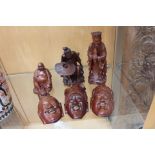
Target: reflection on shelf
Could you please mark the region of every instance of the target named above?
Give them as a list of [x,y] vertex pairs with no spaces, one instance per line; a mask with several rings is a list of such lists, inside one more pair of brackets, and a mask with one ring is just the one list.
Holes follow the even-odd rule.
[[[12,87],[13,87],[12,91],[14,104],[18,113],[24,122],[25,128],[138,128],[136,129],[143,127],[144,122],[147,114],[146,112],[141,113],[131,98],[125,86],[122,82],[122,76],[124,76],[122,70],[122,64],[117,64],[114,71],[110,64],[109,66],[108,64],[107,79],[108,79],[106,85],[112,88],[114,93],[115,107],[111,117],[107,118],[100,118],[94,115],[89,106],[89,112],[85,115],[83,119],[79,120],[72,120],[67,114],[58,122],[54,124],[43,125],[38,116],[37,112],[38,104],[38,100],[37,96],[33,94],[33,73],[31,72],[27,73],[13,74],[8,75],[7,77],[10,82]],[[67,87],[64,86],[62,80],[52,67],[50,71],[52,75],[53,89],[51,95],[57,98],[61,103],[63,107],[64,112],[64,91]],[[88,103],[90,103],[90,99],[92,92],[92,90],[97,86],[88,84],[88,66],[84,66],[85,79],[85,83],[84,83],[88,97]],[[3,128],[21,128],[24,127],[20,125],[16,126],[16,124],[20,124],[18,120],[14,116],[9,120],[15,123],[10,126],[6,124],[0,125]],[[111,76],[112,74],[113,72],[113,76]]]

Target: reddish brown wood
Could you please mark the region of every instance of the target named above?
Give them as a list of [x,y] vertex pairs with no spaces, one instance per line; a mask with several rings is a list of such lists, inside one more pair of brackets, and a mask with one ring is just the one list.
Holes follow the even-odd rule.
[[93,41],[90,45],[88,49],[88,57],[89,73],[88,82],[91,84],[105,84],[106,80],[107,64],[106,59],[107,53],[106,48],[103,42],[102,41],[101,32],[92,32],[92,37]]
[[79,84],[83,82],[84,82],[84,78],[83,73],[84,75],[83,67],[81,63],[81,60],[79,56],[79,53],[78,53],[74,51],[70,51],[72,50],[67,47],[65,47],[63,48],[64,52],[61,58],[61,63],[56,64],[55,67],[56,72],[63,77],[63,79],[64,85],[71,86],[73,84]]
[[83,117],[86,113],[88,111],[88,107],[87,96],[85,87],[83,87],[78,84],[77,85],[73,85],[72,87],[66,89],[65,92],[65,108],[66,114],[67,112],[69,116],[74,119],[79,119]]
[[62,107],[60,102],[58,102],[58,100],[51,96],[42,96],[40,99],[38,106],[38,114],[43,123],[46,124],[57,122],[62,116],[63,118],[63,112]]
[[49,93],[52,89],[52,79],[51,81],[52,76],[48,69],[46,69],[43,63],[39,63],[38,66],[37,70],[35,71],[33,79],[34,83],[34,87],[33,91],[36,95],[37,93],[39,97],[41,96],[45,96],[49,95]]
[[98,86],[93,90],[92,94],[91,103],[90,102],[92,110],[97,116],[105,117],[110,116],[114,108],[113,94],[112,90],[108,87],[104,85],[100,85]]
[[13,108],[12,99],[9,91],[9,87],[8,86],[5,78],[3,73],[0,71],[0,121],[1,121],[7,117],[12,112]]

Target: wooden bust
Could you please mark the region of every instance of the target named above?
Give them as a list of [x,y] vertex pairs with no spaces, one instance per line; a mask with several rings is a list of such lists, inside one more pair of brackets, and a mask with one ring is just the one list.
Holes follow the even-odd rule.
[[104,85],[100,85],[98,86],[93,90],[91,100],[90,106],[91,106],[93,112],[98,116],[105,117],[110,116],[114,108],[113,94],[112,90],[108,87]]
[[39,101],[38,108],[38,114],[40,118],[43,123],[44,124],[48,124],[57,122],[62,117],[64,116],[63,113],[62,107],[60,102],[58,102],[58,100],[51,96],[42,96]]
[[83,67],[81,63],[81,60],[79,56],[79,53],[78,53],[74,51],[70,51],[72,50],[67,47],[64,47],[63,50],[64,52],[61,58],[61,63],[56,64],[55,67],[56,72],[63,77],[63,79],[64,85],[69,86],[71,86],[73,84],[79,84],[83,82],[84,82],[84,78],[83,73],[84,75]]
[[76,84],[71,87],[66,89],[65,92],[65,112],[68,113],[69,116],[74,119],[79,119],[83,117],[86,113],[88,110],[87,93],[86,95],[85,87],[83,87],[78,84]]
[[48,69],[46,69],[43,63],[39,63],[38,66],[37,70],[34,73],[33,81],[34,83],[34,87],[33,91],[36,95],[37,93],[39,97],[41,96],[45,96],[49,95],[49,93],[52,89],[52,79],[51,81],[52,76]]
[[6,80],[3,73],[0,71],[0,121],[1,121],[7,117],[12,112],[13,108],[12,99],[10,95],[9,88],[7,84]]
[[105,84],[106,80],[107,64],[106,59],[107,53],[106,48],[103,42],[102,41],[101,32],[92,32],[92,37],[93,41],[90,45],[88,49],[88,57],[89,73],[88,82],[91,84]]

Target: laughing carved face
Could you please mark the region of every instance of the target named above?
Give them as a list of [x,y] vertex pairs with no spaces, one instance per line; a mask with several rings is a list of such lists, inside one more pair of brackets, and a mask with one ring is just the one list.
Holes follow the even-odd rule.
[[91,100],[91,107],[93,112],[98,116],[104,117],[109,116],[112,112],[114,107],[113,98],[112,91],[110,90],[111,89],[105,86],[100,86],[96,87],[93,91],[93,94]]
[[46,124],[57,122],[63,115],[63,113],[61,105],[54,97],[50,96],[45,96],[47,97],[42,97],[40,100],[38,107],[38,114],[43,123]]
[[72,86],[71,88],[67,89],[65,96],[65,106],[66,114],[67,112],[69,116],[74,119],[79,119],[83,117],[88,110],[87,97],[85,91],[85,89],[82,89],[79,87]]

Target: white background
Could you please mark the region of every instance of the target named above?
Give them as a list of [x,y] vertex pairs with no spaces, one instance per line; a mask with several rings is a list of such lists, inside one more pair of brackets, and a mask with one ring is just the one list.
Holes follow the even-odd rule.
[[[95,1],[87,0],[54,0],[56,1],[48,0],[7,0],[3,1],[0,1],[0,25],[3,26],[24,26],[31,25],[35,26],[58,25],[66,26],[70,25],[77,26],[88,26],[92,25],[97,26],[111,26],[151,25],[155,25],[155,6],[152,0],[143,1],[127,0],[109,0],[105,1],[101,0],[93,0]],[[143,155],[141,154],[150,155],[155,154],[155,130],[143,130],[139,129],[135,130],[41,130],[0,130],[0,155],[13,155],[11,154],[20,155],[56,155],[60,154],[75,155],[112,155],[116,154],[121,155]]]

